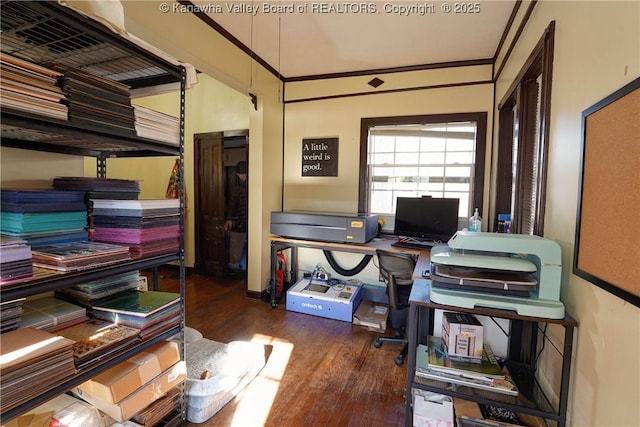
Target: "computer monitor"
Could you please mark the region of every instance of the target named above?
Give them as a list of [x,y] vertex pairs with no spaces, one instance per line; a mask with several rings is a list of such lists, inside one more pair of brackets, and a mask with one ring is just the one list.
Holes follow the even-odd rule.
[[400,236],[412,237],[427,240],[441,241],[446,242],[456,233],[458,226],[459,199],[455,198],[442,198],[422,197],[416,198],[402,197],[398,197],[396,203],[396,209],[394,234]]

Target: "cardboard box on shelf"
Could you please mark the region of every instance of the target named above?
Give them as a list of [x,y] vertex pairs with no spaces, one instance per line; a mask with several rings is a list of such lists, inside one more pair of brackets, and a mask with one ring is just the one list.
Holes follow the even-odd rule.
[[478,404],[478,403],[459,398],[454,397],[453,400],[456,417],[465,416],[471,418],[482,418],[482,413]]
[[467,313],[444,312],[442,319],[442,338],[444,349],[450,357],[455,356],[470,358],[475,358],[480,362],[483,352],[483,326],[474,315]]
[[186,362],[180,361],[170,368],[124,399],[117,403],[110,403],[92,395],[83,390],[79,387],[74,390],[79,396],[115,420],[121,422],[127,420],[165,394],[172,388],[186,379]]
[[353,319],[353,324],[362,326],[371,331],[383,333],[386,332],[389,309],[387,305],[363,300],[354,314]]
[[178,344],[172,341],[162,341],[153,345],[144,351],[110,368],[76,387],[83,392],[108,403],[114,404],[119,402],[155,378],[180,360]]

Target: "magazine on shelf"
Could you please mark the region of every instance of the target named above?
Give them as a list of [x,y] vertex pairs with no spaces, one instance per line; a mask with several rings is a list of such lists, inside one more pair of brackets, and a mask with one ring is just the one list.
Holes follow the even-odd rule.
[[180,300],[180,293],[156,291],[137,291],[124,293],[109,300],[97,306],[93,306],[94,311],[104,312],[145,318],[173,305],[179,304]]
[[419,344],[417,349],[416,360],[416,370],[415,375],[425,379],[454,384],[508,395],[517,396],[519,391],[516,385],[506,367],[501,368],[505,378],[493,378],[485,377],[483,378],[479,376],[473,377],[433,370],[428,368],[427,359],[428,350],[426,345]]
[[431,370],[472,377],[489,378],[504,378],[505,376],[489,344],[483,343],[483,354],[480,363],[473,361],[464,361],[455,357],[450,357],[443,349],[442,340],[440,337],[428,336],[428,357],[427,361],[428,367]]
[[105,354],[109,351],[115,349],[119,349],[137,340],[140,331],[134,328],[97,319],[91,319],[83,323],[59,330],[56,334],[74,341],[73,348],[74,358],[77,364],[84,363],[100,354]]
[[98,267],[129,260],[131,259],[128,246],[116,245],[98,242],[85,241],[83,242],[72,242],[32,247],[33,264],[38,267],[47,268],[63,271],[71,271]]
[[23,310],[22,318],[19,324],[20,328],[29,327],[51,331],[62,325],[66,325],[73,324],[87,320],[86,312],[86,308],[74,304],[51,296],[45,296],[45,297],[27,300],[23,304]]
[[179,213],[180,203],[180,199],[157,199],[121,200],[111,200],[105,199],[91,200],[94,210],[105,209],[124,209],[137,210],[160,209],[169,209],[169,212]]
[[36,246],[31,249],[35,259],[36,257],[43,260],[60,261],[85,260],[85,259],[105,257],[109,255],[115,255],[128,254],[128,247],[120,245],[115,245],[98,242],[85,241],[83,242],[77,242],[40,246]]

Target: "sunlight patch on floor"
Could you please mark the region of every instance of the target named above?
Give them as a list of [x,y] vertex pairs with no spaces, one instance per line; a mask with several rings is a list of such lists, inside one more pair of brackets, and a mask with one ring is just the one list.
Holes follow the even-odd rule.
[[242,392],[239,396],[231,427],[256,427],[265,425],[273,403],[276,397],[280,382],[284,374],[293,350],[293,344],[268,335],[255,334],[250,341],[256,343],[272,346],[272,351],[266,364],[261,371]]

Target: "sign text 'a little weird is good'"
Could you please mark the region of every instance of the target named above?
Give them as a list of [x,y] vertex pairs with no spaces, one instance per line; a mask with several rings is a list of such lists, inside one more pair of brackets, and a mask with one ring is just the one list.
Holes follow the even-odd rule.
[[302,176],[338,176],[338,138],[318,138],[316,139],[306,138],[302,140]]

